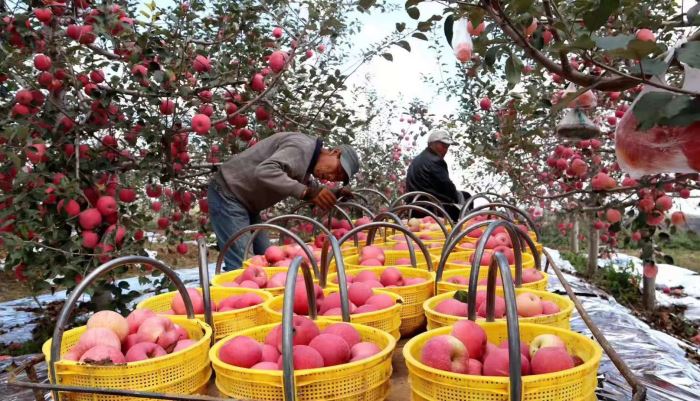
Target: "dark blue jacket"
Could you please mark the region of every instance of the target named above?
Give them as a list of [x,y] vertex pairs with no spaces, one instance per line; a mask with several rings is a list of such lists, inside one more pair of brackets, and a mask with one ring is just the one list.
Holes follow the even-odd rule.
[[425,148],[411,163],[408,169],[406,179],[406,188],[407,192],[416,191],[428,192],[438,198],[441,202],[448,203],[459,203],[459,196],[456,187],[450,179],[447,165],[443,158],[429,148]]

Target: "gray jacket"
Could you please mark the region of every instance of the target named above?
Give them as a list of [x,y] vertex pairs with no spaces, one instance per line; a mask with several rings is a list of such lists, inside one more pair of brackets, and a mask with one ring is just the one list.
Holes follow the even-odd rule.
[[222,164],[212,179],[224,193],[221,195],[232,195],[251,213],[257,213],[291,196],[300,199],[309,181],[309,176],[315,164],[321,149],[321,141],[301,133],[293,132],[282,132],[273,135],[261,141]]

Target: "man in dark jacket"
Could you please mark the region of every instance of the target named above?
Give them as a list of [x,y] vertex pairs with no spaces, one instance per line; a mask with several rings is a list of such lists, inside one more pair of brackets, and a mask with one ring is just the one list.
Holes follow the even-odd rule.
[[[301,133],[289,132],[281,132],[273,135],[259,142],[250,148],[236,155],[221,165],[210,181],[208,192],[209,213],[220,250],[233,234],[246,226],[260,222],[259,212],[291,196],[303,200],[307,200],[324,209],[329,209],[336,204],[336,196],[331,190],[309,179],[312,174],[316,179],[334,182],[343,181],[345,186],[359,169],[359,159],[354,149],[348,145],[342,145],[332,149],[323,148],[321,139],[311,137]],[[225,256],[225,271],[241,268],[244,249],[250,237],[247,233],[229,249]],[[267,237],[263,232],[256,236],[253,245],[255,254],[263,254],[268,245]]]
[[406,188],[407,192],[418,191],[430,193],[440,200],[452,219],[456,221],[459,216],[459,207],[444,204],[462,204],[464,200],[463,193],[458,190],[450,178],[447,165],[444,159],[450,146],[457,143],[450,136],[448,132],[443,130],[435,130],[428,136],[428,147],[413,160],[408,168],[406,180]]

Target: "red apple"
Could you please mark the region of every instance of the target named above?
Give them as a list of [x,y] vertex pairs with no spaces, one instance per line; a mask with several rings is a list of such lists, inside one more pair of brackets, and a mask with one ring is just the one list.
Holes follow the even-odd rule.
[[[204,302],[203,297],[199,291],[193,288],[188,288],[187,291],[191,299],[195,315],[204,313]],[[181,294],[178,292],[171,301],[171,307],[175,314],[182,315],[187,314],[186,310],[184,300]]]
[[379,276],[378,278],[377,274],[372,271],[361,271],[361,272],[357,274],[353,280],[353,283],[357,282],[374,281],[379,281]]
[[542,310],[543,308],[542,314],[546,315],[550,315],[561,312],[559,306],[555,303],[551,301],[544,301],[543,299],[542,304]]
[[[295,345],[293,348],[293,366],[295,370],[313,369],[323,367],[324,365],[324,360],[320,353],[315,349],[306,345]],[[283,356],[281,355],[278,360],[278,368],[283,370]]]
[[566,349],[561,347],[544,347],[536,351],[532,357],[531,364],[532,374],[544,374],[558,372],[564,370],[574,368],[574,361],[568,353]]
[[114,197],[110,196],[102,196],[97,200],[96,207],[102,216],[108,216],[116,213],[118,209],[117,207],[117,203]]
[[332,324],[326,327],[322,332],[324,334],[333,334],[341,337],[351,348],[362,341],[359,333],[352,325],[342,322],[344,323],[338,323]]
[[117,335],[120,341],[124,341],[129,333],[129,325],[126,319],[115,311],[103,310],[97,312],[88,319],[87,324],[88,329],[100,327],[109,329]]
[[197,341],[190,339],[183,339],[178,341],[175,345],[175,346],[171,352],[174,353],[188,348],[196,344],[198,342]]
[[106,365],[109,364],[122,364],[127,362],[124,356],[118,348],[102,345],[96,345],[82,354],[79,361],[90,364]]
[[136,344],[129,348],[127,352],[125,357],[127,362],[135,362],[154,358],[162,356],[167,354],[166,350],[160,346],[156,344],[149,342],[142,342]]
[[267,281],[267,276],[264,269],[260,267],[251,265],[245,269],[241,275],[241,281],[245,281],[248,280],[253,281],[257,284],[259,288],[265,288]]
[[[509,353],[507,349],[495,348],[497,349],[490,350],[483,360],[483,376],[509,376]],[[521,364],[521,375],[528,375],[530,372],[530,365],[528,360],[524,355],[520,354]]]
[[309,345],[312,348],[316,349],[322,357],[324,362],[324,366],[332,366],[346,363],[350,358],[350,348],[343,338],[334,334],[320,334],[312,339]]
[[360,306],[365,304],[369,298],[374,295],[372,289],[366,284],[362,282],[352,282],[348,288],[348,297],[350,301],[356,305]]
[[550,347],[554,347],[565,348],[565,343],[557,336],[553,334],[543,334],[534,338],[530,343],[530,357],[532,358],[537,351],[541,348]]
[[389,267],[382,272],[380,276],[380,282],[384,287],[393,286],[403,286],[404,280],[401,272],[397,269],[393,267]]
[[137,332],[139,326],[148,318],[156,316],[154,312],[148,309],[136,309],[129,314],[126,318],[129,330],[129,334],[133,334]]
[[245,368],[249,368],[262,361],[262,345],[250,337],[244,336],[237,336],[226,342],[219,350],[219,358],[225,363]]
[[[314,321],[305,316],[294,315],[293,320],[294,338],[293,345],[308,345],[310,341],[320,333],[320,330]],[[281,352],[282,340],[281,334],[282,332],[282,328],[281,324],[271,330],[266,337],[264,343],[274,346]]]
[[90,208],[85,210],[79,214],[79,223],[81,227],[85,230],[92,230],[97,227],[102,223],[102,216],[98,209],[94,208]]
[[450,335],[441,335],[431,338],[426,342],[421,350],[421,362],[430,367],[437,369],[451,372],[464,374],[468,372],[469,362],[469,354],[467,349],[461,341],[455,337]]
[[540,298],[534,294],[527,292],[519,294],[516,298],[517,310],[519,315],[523,317],[530,317],[542,314],[543,310],[542,302]]
[[436,305],[435,310],[436,312],[454,316],[467,317],[467,304],[452,298],[450,298],[440,302],[440,303]]
[[487,341],[487,337],[483,328],[471,320],[460,320],[454,324],[451,334],[463,343],[467,349],[470,358],[480,359],[485,352]]
[[360,342],[351,347],[351,358],[349,362],[353,362],[364,359],[368,358],[373,355],[380,353],[381,349],[375,344],[371,342]]

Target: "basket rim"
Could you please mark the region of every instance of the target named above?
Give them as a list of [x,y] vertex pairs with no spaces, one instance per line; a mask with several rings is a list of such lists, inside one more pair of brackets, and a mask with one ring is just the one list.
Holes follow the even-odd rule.
[[[537,382],[543,380],[554,380],[561,376],[567,376],[575,372],[579,373],[592,368],[599,363],[602,357],[602,349],[599,344],[579,333],[557,327],[525,322],[519,324],[520,328],[526,328],[546,331],[550,334],[555,334],[565,337],[576,337],[589,344],[594,354],[592,358],[580,365],[573,368],[553,373],[534,375],[525,375],[521,376],[523,384]],[[491,382],[503,385],[510,382],[510,377],[460,374],[441,370],[430,367],[424,364],[412,356],[410,351],[415,347],[417,342],[426,337],[432,337],[449,333],[453,326],[446,326],[430,330],[415,336],[405,343],[402,352],[407,365],[411,365],[431,374],[450,377],[452,379],[487,378]],[[506,331],[506,321],[485,322],[476,320],[480,326],[487,325],[502,326]]]
[[[319,318],[313,322],[318,323],[320,322],[329,324],[345,323],[350,325],[360,332],[373,332],[378,335],[383,336],[387,341],[387,345],[378,353],[364,359],[339,365],[310,369],[294,370],[294,376],[301,375],[312,375],[322,373],[326,373],[328,369],[336,370],[338,366],[342,366],[350,368],[371,362],[376,362],[388,356],[394,351],[397,341],[390,333],[367,325],[356,323],[340,322],[323,318]],[[281,377],[283,374],[283,370],[270,370],[246,368],[228,364],[224,362],[219,358],[218,353],[219,349],[228,341],[238,336],[245,336],[251,332],[266,329],[268,332],[282,323],[271,323],[264,325],[258,326],[236,332],[220,339],[209,349],[209,359],[216,372],[217,368],[244,374],[263,374],[270,377]]]
[[[524,317],[518,316],[518,320],[522,322],[532,322],[537,319],[559,317],[569,315],[573,312],[574,306],[573,302],[566,297],[546,291],[539,290],[522,287],[515,287],[516,295],[520,292],[530,292],[542,298],[541,294],[546,294],[547,296],[560,297],[566,302],[567,306],[556,313],[542,316]],[[424,301],[423,308],[427,315],[428,313],[446,319],[464,320],[468,318],[466,317],[444,314],[435,310],[431,305],[434,302],[439,298],[444,298],[446,299],[454,295],[457,291],[449,291],[434,296]],[[478,286],[477,291],[481,289],[485,290],[487,286]],[[499,287],[495,288],[498,292]],[[505,317],[496,320],[505,319]]]
[[[400,309],[405,302],[402,296],[392,292],[373,288],[372,290],[389,296],[398,301],[393,306],[375,311],[366,312],[354,314],[351,314],[351,317],[364,318],[373,317],[376,315],[385,314],[393,309]],[[281,316],[282,312],[271,308],[272,303],[284,298],[284,294],[280,294],[272,297],[264,302],[263,302],[262,307],[264,311],[275,316]],[[324,296],[329,294],[327,293],[332,293],[339,292],[339,287],[334,288],[328,287],[324,289],[323,288]],[[318,318],[322,318],[330,320],[343,317],[340,315],[335,315],[327,316],[319,315]],[[309,315],[301,315],[305,317]]]
[[[175,356],[179,356],[181,353],[189,351],[202,345],[202,343],[210,341],[213,331],[211,327],[201,320],[196,318],[192,319],[175,315],[163,315],[178,325],[182,322],[186,322],[197,325],[204,330],[203,336],[194,344],[182,350],[161,356],[140,361],[132,362],[128,362],[123,364],[109,365],[99,365],[100,368],[114,368],[135,367],[144,366],[150,363],[161,362]],[[93,366],[77,361],[70,361],[62,359],[55,362],[55,366],[77,366],[86,367]],[[47,363],[50,363],[50,350],[52,339],[51,337],[42,344],[42,352],[45,356]],[[81,326],[68,330],[64,334],[72,331],[85,330],[87,326]]]
[[[212,316],[225,317],[231,317],[238,313],[250,311],[262,305],[273,296],[273,295],[268,292],[258,289],[235,287],[220,287],[214,287],[215,291],[228,290],[233,290],[232,292],[244,291],[246,293],[253,293],[259,295],[263,298],[263,303],[254,305],[248,307],[219,312],[220,311],[212,311]],[[161,312],[154,311],[146,306],[150,302],[148,301],[158,297],[166,298],[165,297],[177,292],[177,290],[165,293],[156,295],[143,300],[136,305],[136,309],[148,309],[160,316],[186,316],[184,315],[171,315]],[[195,319],[203,320],[206,314],[195,314]],[[201,286],[194,289],[201,290]]]

